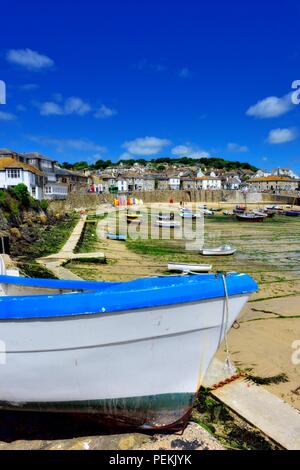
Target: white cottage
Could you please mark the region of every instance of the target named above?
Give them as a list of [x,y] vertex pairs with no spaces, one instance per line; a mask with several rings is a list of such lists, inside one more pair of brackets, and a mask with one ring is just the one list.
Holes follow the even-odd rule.
[[8,189],[9,187],[13,187],[21,183],[26,185],[31,196],[39,200],[43,199],[43,173],[38,169],[33,166],[27,164],[19,161],[17,159],[10,157],[0,157],[0,189]]

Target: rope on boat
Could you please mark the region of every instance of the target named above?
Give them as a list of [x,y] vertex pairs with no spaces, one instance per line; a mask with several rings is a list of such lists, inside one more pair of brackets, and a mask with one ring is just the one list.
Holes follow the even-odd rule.
[[[235,368],[232,362],[229,348],[228,339],[229,314],[229,299],[226,278],[226,274],[222,272],[221,275],[223,283],[224,288],[225,306],[225,315],[223,315],[222,319],[221,332],[220,337],[222,337],[222,333],[224,332],[225,351],[226,355],[225,368],[227,370],[232,374],[235,372]],[[183,275],[201,275],[201,273],[197,273],[189,270],[183,271]],[[235,320],[234,324],[234,328],[239,328],[239,324]]]
[[228,342],[228,337],[229,315],[229,299],[227,285],[226,278],[226,274],[222,273],[222,279],[224,287],[225,299],[225,314],[223,317],[222,327],[222,331],[224,331],[224,336],[225,348],[226,356],[225,367],[228,371],[233,372],[235,369],[231,360],[231,359]]

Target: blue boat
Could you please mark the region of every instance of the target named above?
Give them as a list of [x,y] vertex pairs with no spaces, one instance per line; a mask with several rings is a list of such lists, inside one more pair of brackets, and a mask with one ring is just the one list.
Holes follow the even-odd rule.
[[296,217],[300,216],[300,211],[292,210],[288,210],[290,211],[286,211],[285,214],[287,216],[292,217]]
[[147,429],[176,428],[185,426],[208,366],[224,338],[251,294],[257,290],[257,285],[251,277],[245,274],[231,273],[226,276],[219,274],[208,274],[189,276],[173,276],[139,279],[127,282],[99,282],[34,279],[0,276],[0,303],[1,347],[0,360],[6,364],[1,369],[0,394],[0,408],[5,409],[63,412],[93,413],[97,415],[99,421],[112,425]]
[[118,240],[125,241],[127,239],[126,235],[121,234],[107,233],[106,235],[107,239],[114,240]]

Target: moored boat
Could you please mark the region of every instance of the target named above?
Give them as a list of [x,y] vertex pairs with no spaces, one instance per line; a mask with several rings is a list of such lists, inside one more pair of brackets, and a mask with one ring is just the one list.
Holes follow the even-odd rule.
[[170,228],[174,229],[176,228],[180,228],[180,223],[176,221],[172,220],[157,220],[155,224],[156,227],[165,228]]
[[202,214],[192,213],[187,213],[183,212],[185,213],[180,213],[179,216],[184,219],[197,219],[202,217]]
[[221,245],[223,246],[212,248],[202,248],[204,249],[200,250],[200,254],[204,255],[205,256],[221,256],[232,255],[236,252],[236,248],[233,247],[229,245]]
[[265,220],[265,216],[261,215],[257,215],[253,213],[239,213],[241,214],[236,214],[236,218],[238,221],[247,222],[262,222]]
[[57,290],[63,286],[75,289],[75,293],[25,296],[0,296],[1,339],[6,348],[6,363],[1,370],[0,393],[0,408],[7,409],[38,411],[92,413],[97,415],[99,422],[145,429],[175,428],[186,423],[208,366],[227,332],[239,314],[251,294],[257,290],[256,282],[248,275],[232,273],[226,276],[210,274],[190,276],[149,278],[117,283],[74,281],[61,281],[18,278],[1,276],[0,283],[9,286],[17,284],[29,289],[33,287]]
[[232,211],[236,214],[241,214],[245,213],[246,209],[246,206],[242,205],[237,205],[235,209]]
[[287,212],[286,210],[284,214],[287,216],[292,217],[298,217],[300,215],[300,211],[294,210],[288,210]]
[[252,212],[254,215],[265,218],[268,218],[268,213],[264,212],[263,211],[254,209]]
[[190,273],[190,272],[195,273],[207,273],[212,270],[212,265],[208,264],[197,264],[177,263],[168,263],[168,270],[171,271],[178,271]]
[[136,224],[141,224],[141,222],[142,222],[139,214],[129,214],[129,212],[126,216],[127,221],[128,225],[129,223]]
[[214,216],[214,212],[208,209],[203,208],[199,207],[199,209],[200,213],[204,215],[205,216]]
[[126,235],[121,234],[117,234],[108,232],[106,235],[107,239],[114,240],[116,240],[125,241],[127,237],[126,236]]

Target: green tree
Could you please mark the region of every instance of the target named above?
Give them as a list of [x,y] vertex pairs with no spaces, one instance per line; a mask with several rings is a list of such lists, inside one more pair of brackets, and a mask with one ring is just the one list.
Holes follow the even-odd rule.
[[20,183],[13,188],[13,191],[16,197],[20,202],[22,207],[27,208],[29,208],[31,204],[31,197],[29,193],[26,185],[22,183]]

